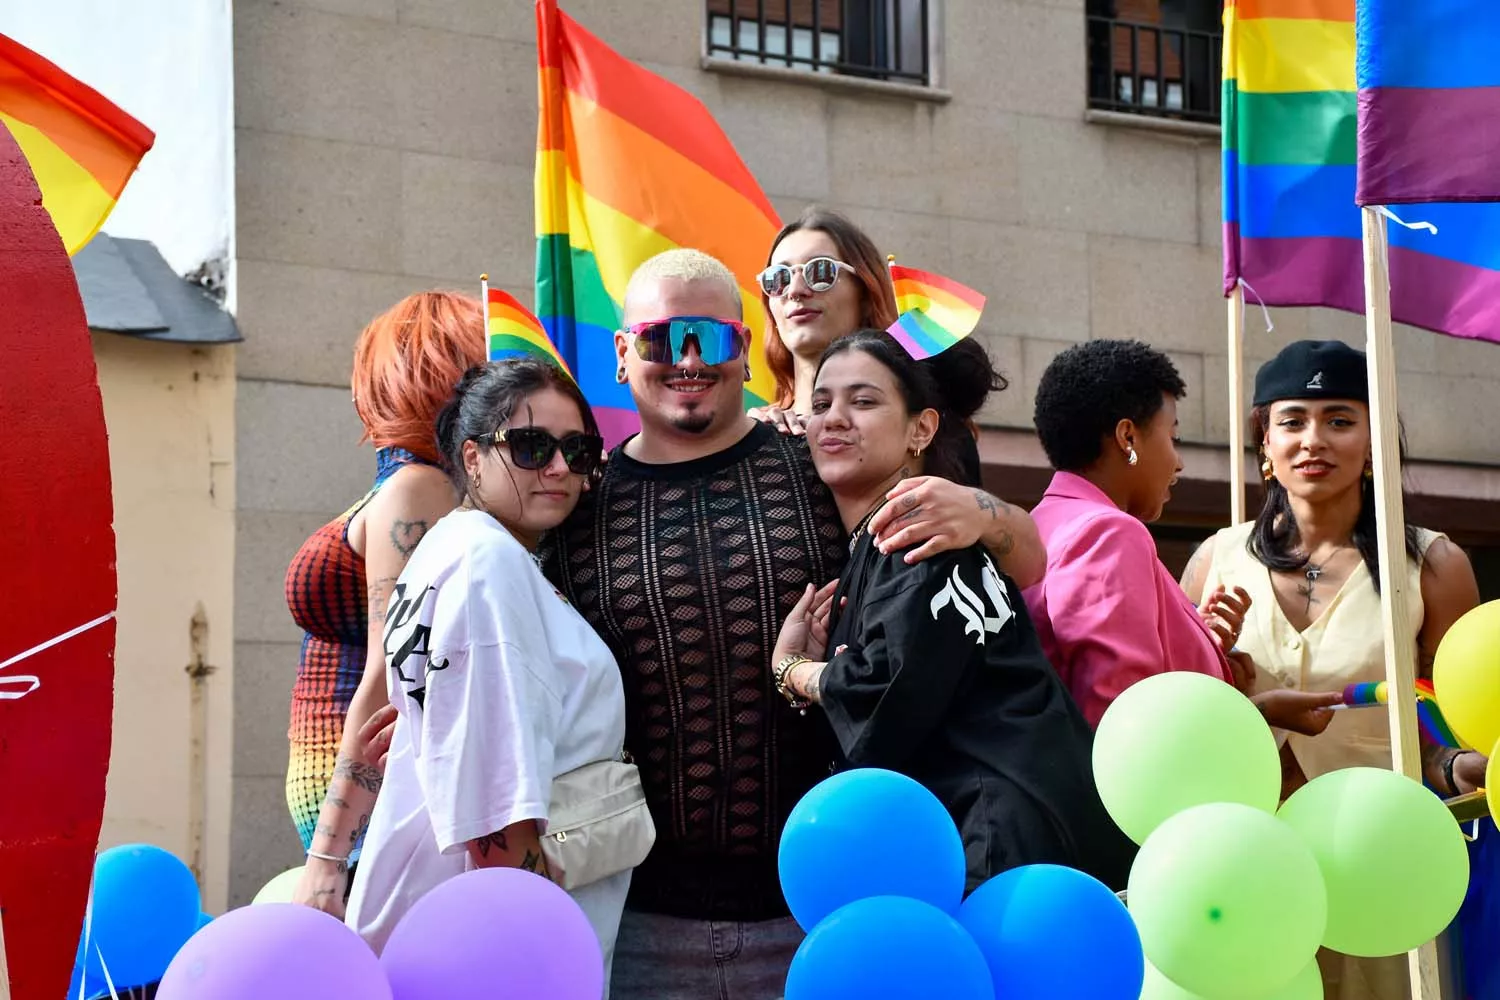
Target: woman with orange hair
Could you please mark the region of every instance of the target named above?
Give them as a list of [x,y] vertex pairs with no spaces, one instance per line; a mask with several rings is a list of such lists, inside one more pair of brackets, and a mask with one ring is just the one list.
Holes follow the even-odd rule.
[[456,506],[459,498],[440,463],[435,434],[436,417],[467,369],[486,360],[486,336],[479,301],[453,292],[422,292],[407,297],[368,324],[356,344],[352,376],[353,404],[364,426],[364,438],[376,447],[376,476],[371,490],[344,513],[313,533],[291,561],[285,583],[288,608],[304,634],[291,706],[290,757],[286,783],[288,805],[308,856],[308,866],[296,891],[298,901],[341,914],[348,878],[371,810],[350,807],[380,786],[380,771],[354,754],[358,726],[345,727],[346,716],[363,724],[386,699],[382,635],[391,589],[427,529]]

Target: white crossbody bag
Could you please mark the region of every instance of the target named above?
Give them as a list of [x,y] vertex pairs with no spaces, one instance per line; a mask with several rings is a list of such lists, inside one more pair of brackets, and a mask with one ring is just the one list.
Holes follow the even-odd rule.
[[655,841],[655,832],[636,765],[623,760],[593,762],[553,778],[546,834],[541,837],[541,848],[553,880],[566,890],[573,890],[635,867],[645,859]]

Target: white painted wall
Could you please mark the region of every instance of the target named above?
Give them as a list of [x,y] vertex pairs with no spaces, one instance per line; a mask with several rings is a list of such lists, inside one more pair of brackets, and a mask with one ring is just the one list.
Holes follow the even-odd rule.
[[154,143],[103,229],[113,236],[152,240],[178,273],[191,272],[207,259],[230,259],[233,228],[233,160],[231,0],[0,0],[0,32],[27,46],[107,97],[157,133]]

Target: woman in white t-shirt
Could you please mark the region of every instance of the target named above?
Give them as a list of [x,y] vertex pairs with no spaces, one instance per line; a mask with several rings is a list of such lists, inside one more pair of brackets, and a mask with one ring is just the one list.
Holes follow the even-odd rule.
[[[373,812],[346,919],[379,953],[397,922],[419,898],[445,880],[477,867],[520,867],[552,878],[541,848],[554,778],[589,763],[621,759],[625,730],[623,690],[616,662],[603,641],[543,577],[532,553],[540,534],[566,519],[599,469],[603,444],[589,406],[568,376],[543,359],[526,358],[471,368],[437,421],[438,442],[464,502],[427,532],[401,573],[386,613],[384,640],[391,700],[398,712],[383,788]],[[571,891],[597,931],[608,966],[630,879],[629,869]]]

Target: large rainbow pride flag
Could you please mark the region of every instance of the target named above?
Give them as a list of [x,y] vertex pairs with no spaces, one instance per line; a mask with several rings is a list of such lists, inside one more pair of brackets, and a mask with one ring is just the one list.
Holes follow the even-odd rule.
[[540,118],[536,170],[536,313],[593,406],[608,444],[613,445],[639,427],[629,388],[617,382],[612,334],[619,327],[624,289],[633,270],[648,257],[673,247],[692,247],[714,255],[732,269],[740,283],[746,321],[755,333],[746,405],[761,405],[774,396],[774,382],[761,359],[765,320],[755,280],[780,225],[777,214],[726,136],[702,103],[675,85],[620,56],[557,8],[556,0],[536,0]]
[[1500,4],[1469,0],[1359,0],[1356,25],[1359,108],[1359,203],[1364,204],[1500,201]]
[[[1357,121],[1355,0],[1226,0],[1224,19],[1223,98],[1223,232],[1226,295],[1242,279],[1259,299],[1272,306],[1327,306],[1360,313],[1364,311],[1362,223],[1356,200]],[[1500,205],[1427,204],[1408,218],[1435,224],[1437,235],[1390,225],[1391,312],[1397,321],[1456,336],[1500,341]],[[1414,9],[1440,0],[1402,0]]]
[[103,224],[142,157],[154,145],[154,133],[118,107],[35,52],[0,33],[0,121],[9,131],[29,163],[42,194],[43,202],[70,255],[84,247]]

